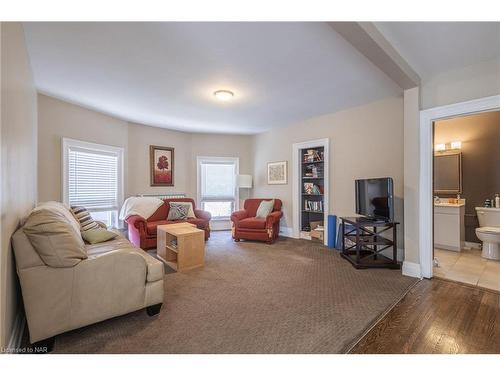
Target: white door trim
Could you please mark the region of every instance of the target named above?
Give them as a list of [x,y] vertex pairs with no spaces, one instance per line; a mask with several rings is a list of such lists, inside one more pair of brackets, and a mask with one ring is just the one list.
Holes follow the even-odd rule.
[[324,158],[325,162],[324,171],[324,225],[325,229],[324,244],[328,245],[328,225],[329,203],[329,189],[330,185],[329,180],[330,161],[329,154],[329,138],[324,138],[303,142],[293,144],[292,169],[292,179],[293,197],[292,201],[293,219],[292,235],[295,239],[300,237],[300,212],[301,208],[300,193],[301,192],[299,179],[300,173],[301,162],[299,158],[299,150],[306,148],[320,147],[324,147]]
[[432,155],[433,149],[433,123],[435,120],[500,109],[500,95],[478,99],[434,108],[420,111],[420,170],[419,193],[419,229],[420,251],[420,263],[422,276],[428,278],[432,277],[433,231],[433,192],[432,185],[433,163]]

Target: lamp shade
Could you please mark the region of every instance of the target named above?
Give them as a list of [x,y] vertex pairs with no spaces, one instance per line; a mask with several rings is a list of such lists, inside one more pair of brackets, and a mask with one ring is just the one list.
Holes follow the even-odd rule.
[[238,187],[241,188],[252,188],[252,176],[250,175],[238,175],[237,181],[238,183]]

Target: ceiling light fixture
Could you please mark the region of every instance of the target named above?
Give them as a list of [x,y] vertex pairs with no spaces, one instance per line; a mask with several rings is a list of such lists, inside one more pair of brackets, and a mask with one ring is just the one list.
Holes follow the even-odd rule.
[[218,90],[214,92],[214,94],[215,98],[221,101],[227,101],[231,100],[234,96],[234,93],[228,90]]

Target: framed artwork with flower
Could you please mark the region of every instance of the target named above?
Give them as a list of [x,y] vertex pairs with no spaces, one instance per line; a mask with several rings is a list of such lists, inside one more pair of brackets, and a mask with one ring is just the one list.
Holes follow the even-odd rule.
[[151,145],[150,148],[150,186],[174,186],[174,148],[168,147],[157,146]]

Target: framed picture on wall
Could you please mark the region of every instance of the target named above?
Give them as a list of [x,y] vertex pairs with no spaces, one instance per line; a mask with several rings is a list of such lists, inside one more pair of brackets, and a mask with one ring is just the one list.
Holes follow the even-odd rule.
[[276,162],[269,162],[267,166],[268,184],[287,184],[287,161],[280,161]]
[[150,186],[174,186],[174,148],[150,145]]

